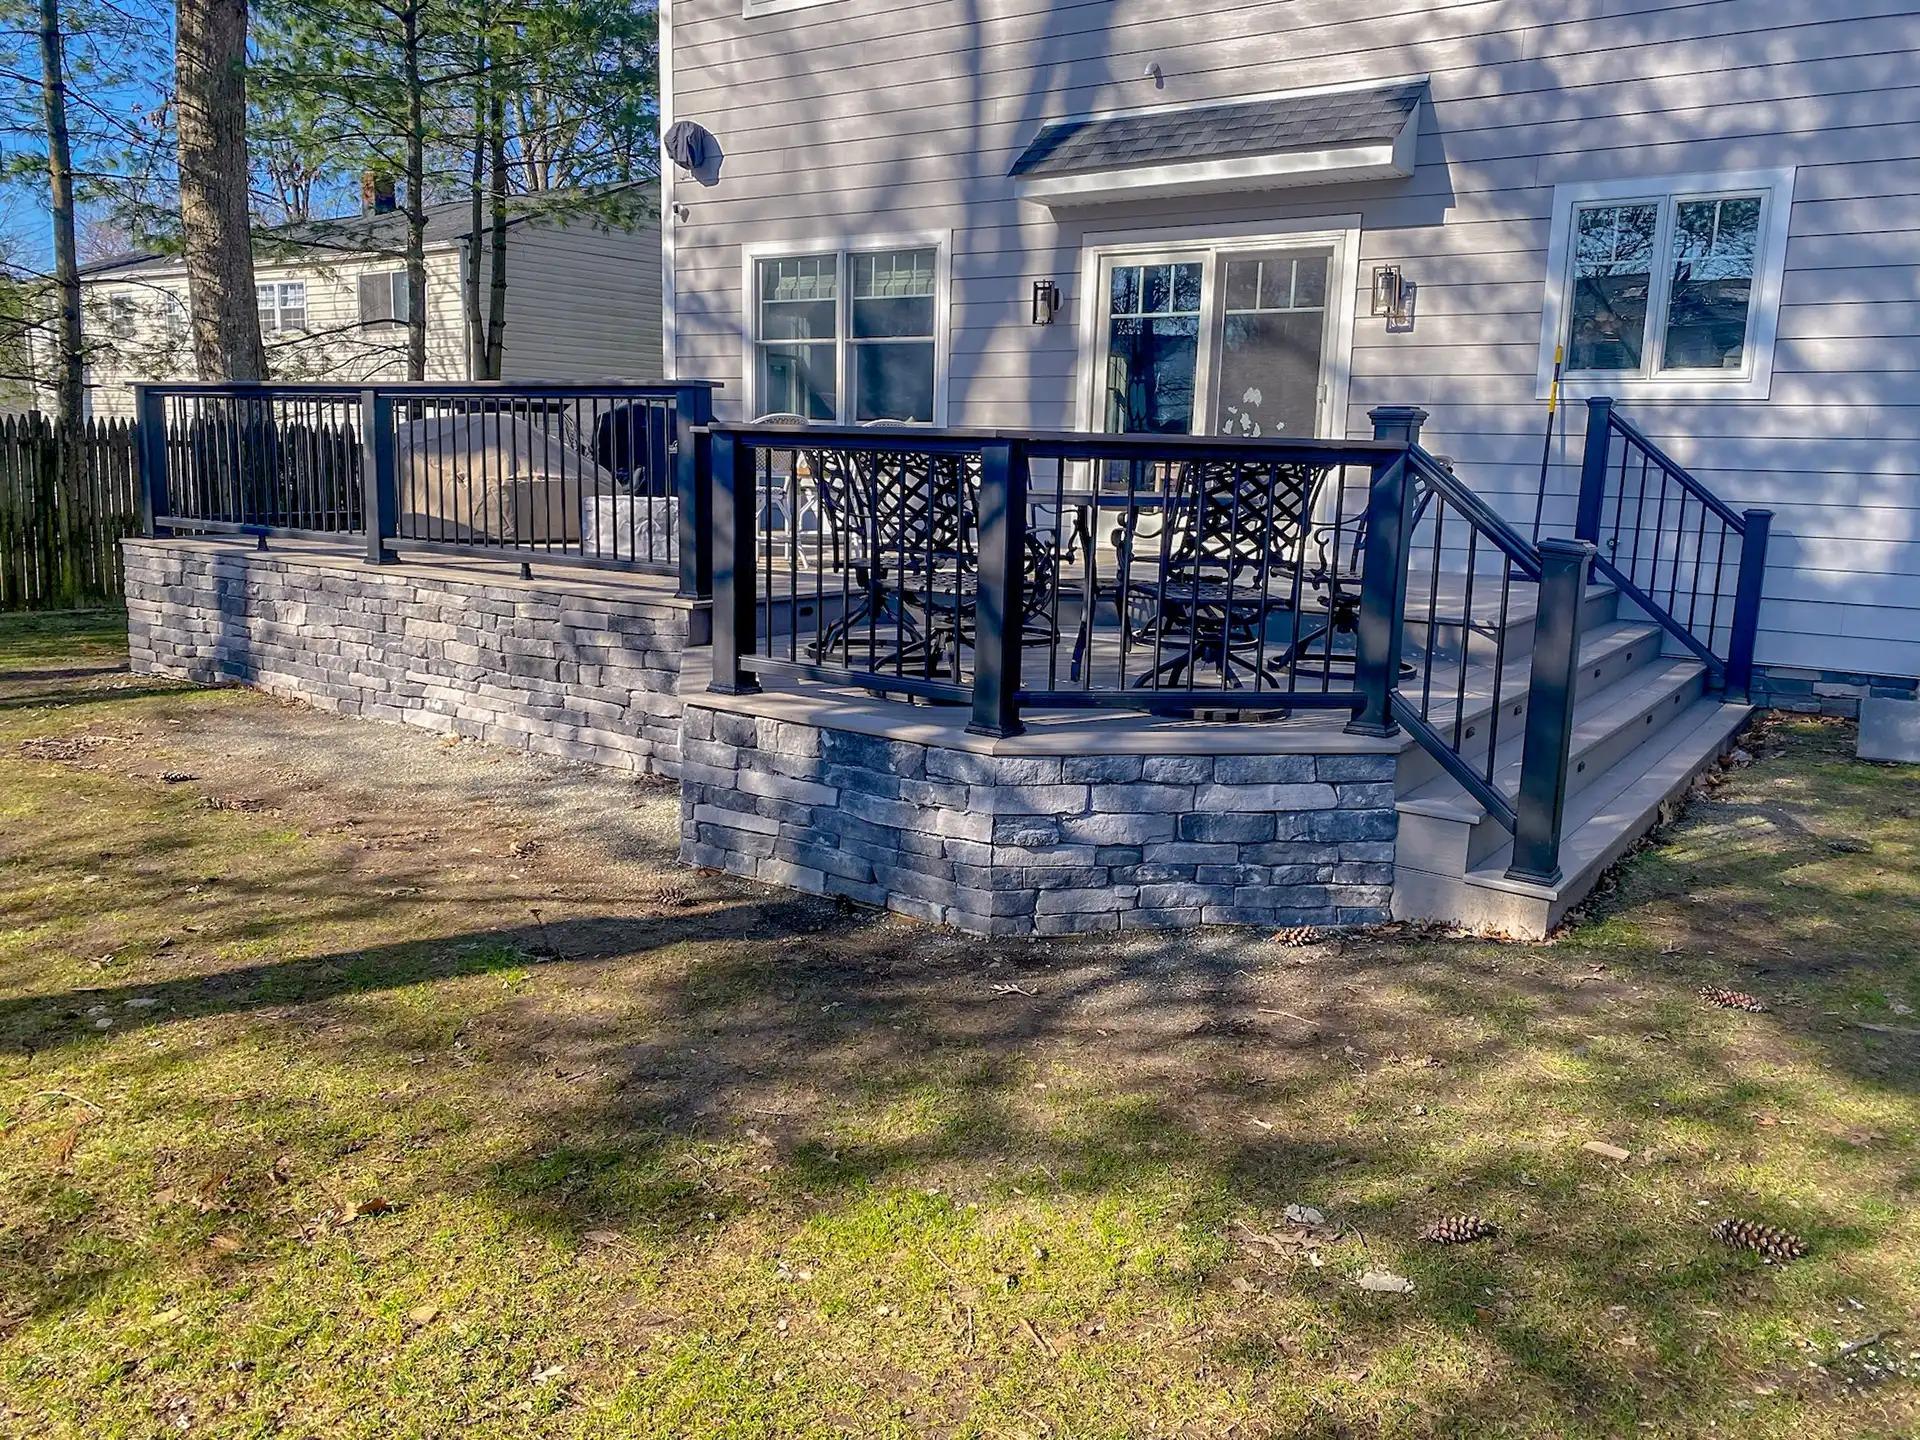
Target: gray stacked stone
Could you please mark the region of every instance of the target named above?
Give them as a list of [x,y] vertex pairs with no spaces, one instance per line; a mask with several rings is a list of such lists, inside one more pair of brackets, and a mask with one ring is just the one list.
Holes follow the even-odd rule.
[[692,609],[668,595],[609,595],[606,587],[548,574],[534,581],[406,564],[377,567],[318,560],[296,548],[256,551],[229,545],[159,539],[126,541],[124,555],[132,664],[137,672],[212,682],[239,682],[341,713],[402,723],[522,750],[633,771],[677,776],[680,757],[678,676]]
[[748,715],[706,705],[691,698],[683,716],[682,858],[690,863],[818,894],[838,895],[983,935],[1047,935],[1206,924],[1349,925],[1383,921],[1389,914],[1396,828],[1393,754],[1022,757],[987,755]]
[[1860,715],[1862,701],[1870,699],[1913,700],[1920,697],[1920,678],[1884,676],[1845,671],[1773,665],[1755,668],[1751,697],[1756,705],[1802,713],[1813,713],[1855,719]]

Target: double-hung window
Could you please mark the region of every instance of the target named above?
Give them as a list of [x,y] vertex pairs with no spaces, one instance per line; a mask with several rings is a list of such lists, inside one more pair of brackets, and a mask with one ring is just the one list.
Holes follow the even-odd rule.
[[1769,382],[1791,194],[1792,171],[1557,187],[1549,255],[1548,301],[1543,326],[1541,371],[1542,389],[1550,379],[1553,349],[1563,350],[1565,378],[1592,391],[1694,398],[1764,396]]
[[363,273],[358,278],[358,296],[360,321],[363,326],[407,323],[410,318],[410,291],[406,270],[395,270]]
[[888,246],[757,257],[752,260],[752,391],[755,414],[792,414],[813,422],[862,423],[872,421],[934,422],[939,416],[938,316],[941,288],[938,246]]
[[261,329],[264,335],[303,330],[307,324],[307,293],[305,280],[260,282],[257,286],[257,302]]

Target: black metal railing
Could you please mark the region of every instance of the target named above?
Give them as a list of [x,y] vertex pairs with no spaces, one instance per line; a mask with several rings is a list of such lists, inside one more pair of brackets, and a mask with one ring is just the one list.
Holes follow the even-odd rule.
[[808,428],[724,425],[714,429],[716,552],[723,575],[715,663],[723,684],[751,686],[754,676],[779,670],[880,692],[972,705],[977,730],[1010,733],[1022,708],[1117,707],[1181,713],[1359,709],[1355,643],[1366,510],[1352,499],[1398,452],[1389,444],[945,431],[910,428]]
[[289,385],[152,384],[136,387],[149,525],[162,530],[317,537],[364,536],[369,560],[383,563],[403,549],[679,575],[686,595],[711,594],[705,425],[711,420],[712,383],[642,385],[473,384]]
[[1772,514],[1764,508],[1735,512],[1621,414],[1611,398],[1590,398],[1575,536],[1596,546],[1594,567],[1708,667],[1711,686],[1742,698],[1750,692],[1758,613]]

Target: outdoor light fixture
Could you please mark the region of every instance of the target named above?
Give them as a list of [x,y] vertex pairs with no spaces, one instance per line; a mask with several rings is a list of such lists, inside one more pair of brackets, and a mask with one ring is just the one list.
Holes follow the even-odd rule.
[[1061,296],[1057,283],[1049,278],[1033,282],[1032,309],[1032,324],[1042,326],[1051,325],[1061,304]]
[[1371,312],[1372,316],[1388,318],[1390,322],[1404,322],[1407,315],[1407,284],[1398,265],[1377,266],[1373,269]]

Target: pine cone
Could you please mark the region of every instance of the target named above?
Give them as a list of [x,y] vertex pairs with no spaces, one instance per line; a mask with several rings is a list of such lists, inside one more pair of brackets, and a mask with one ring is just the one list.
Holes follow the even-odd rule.
[[1707,985],[1700,988],[1699,995],[1706,1002],[1724,1008],[1735,1009],[1751,1013],[1768,1013],[1768,1005],[1752,994],[1716,986]]
[[1750,1250],[1768,1261],[1788,1261],[1800,1258],[1808,1252],[1808,1247],[1802,1239],[1783,1229],[1743,1219],[1730,1217],[1717,1222],[1711,1229],[1712,1236],[1730,1247]]
[[1431,1243],[1451,1245],[1469,1243],[1494,1237],[1498,1232],[1494,1225],[1475,1214],[1439,1216],[1421,1232],[1420,1239]]
[[1310,926],[1295,926],[1280,930],[1272,938],[1274,944],[1284,948],[1298,948],[1317,943],[1326,938],[1326,933],[1318,927]]

